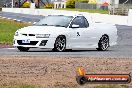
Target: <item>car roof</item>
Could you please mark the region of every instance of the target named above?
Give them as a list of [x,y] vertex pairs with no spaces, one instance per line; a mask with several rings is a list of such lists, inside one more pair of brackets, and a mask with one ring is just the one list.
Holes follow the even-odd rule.
[[52,14],[53,15],[58,15],[71,16],[76,16],[81,14],[81,15],[85,13],[86,14],[90,14],[88,13],[75,11],[67,11],[61,10],[63,11],[59,10],[60,11],[56,10],[57,11]]
[[80,16],[84,16],[86,19],[91,21],[92,17],[91,14],[90,14],[86,12],[71,11],[62,11],[61,13],[61,10],[58,14],[57,12],[51,15],[55,15],[66,16],[71,16],[75,17]]

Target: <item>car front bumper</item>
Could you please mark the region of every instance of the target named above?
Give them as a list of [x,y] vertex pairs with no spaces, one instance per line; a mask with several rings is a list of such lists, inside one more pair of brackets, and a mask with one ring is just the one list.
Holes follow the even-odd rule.
[[[13,42],[13,46],[16,47],[23,47],[36,48],[54,48],[54,45],[56,38],[39,38],[31,37],[33,38],[29,37],[25,37],[21,38],[23,37],[17,37],[19,36],[16,37],[15,35]],[[28,43],[26,42],[23,43],[23,40],[28,40]]]

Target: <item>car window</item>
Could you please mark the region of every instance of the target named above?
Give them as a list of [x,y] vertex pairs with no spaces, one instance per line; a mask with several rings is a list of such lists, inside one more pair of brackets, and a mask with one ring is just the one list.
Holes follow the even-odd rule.
[[78,25],[79,25],[79,28],[84,28],[88,27],[88,23],[85,17],[85,20],[83,16],[77,16],[72,22],[70,28],[73,24]]
[[63,27],[67,27],[70,23],[73,18],[72,16],[63,16],[57,15],[54,15],[50,16],[46,16],[46,17],[42,19],[34,25],[39,26],[50,26]]
[[86,28],[89,27],[89,24],[86,18],[84,16],[85,26]]

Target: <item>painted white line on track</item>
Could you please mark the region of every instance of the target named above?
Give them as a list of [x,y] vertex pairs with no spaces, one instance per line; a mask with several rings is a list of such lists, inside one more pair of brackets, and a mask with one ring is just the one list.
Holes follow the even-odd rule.
[[2,17],[4,19],[7,17]]
[[8,18],[9,21],[11,18]]
[[27,23],[31,23],[33,22],[29,22]]
[[16,20],[19,22],[21,22],[21,20]]
[[13,19],[15,21],[18,19]]

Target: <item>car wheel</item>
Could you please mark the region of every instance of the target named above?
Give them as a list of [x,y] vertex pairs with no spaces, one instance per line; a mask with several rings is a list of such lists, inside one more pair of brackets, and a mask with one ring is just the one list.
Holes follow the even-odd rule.
[[100,39],[99,41],[97,50],[102,51],[104,51],[108,49],[109,45],[109,37],[107,35],[103,35]]
[[53,51],[61,52],[66,50],[66,40],[65,36],[61,36],[57,37],[55,42]]
[[76,80],[79,85],[84,85],[87,81],[87,79],[83,76],[80,76],[76,77]]
[[31,48],[23,47],[17,47],[19,51],[26,52]]

